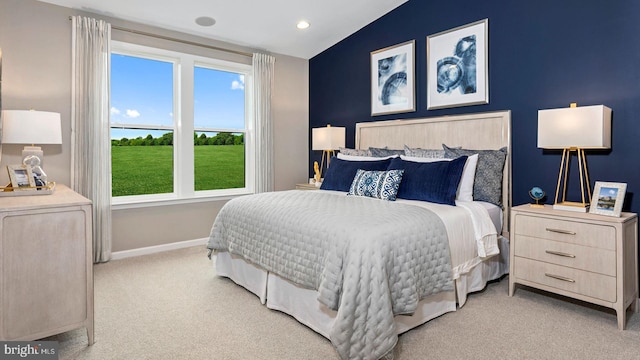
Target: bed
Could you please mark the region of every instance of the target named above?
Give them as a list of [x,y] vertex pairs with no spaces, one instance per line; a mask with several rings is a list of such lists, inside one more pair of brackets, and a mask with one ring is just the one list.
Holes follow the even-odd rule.
[[[391,156],[384,165],[378,164],[382,158],[357,160],[346,156],[332,162],[333,175],[327,171],[323,188],[337,171],[351,167],[359,168],[356,176],[385,175],[385,185],[400,183],[391,202],[365,196],[347,196],[345,190],[330,187],[317,191],[295,190],[258,194],[234,199],[225,205],[214,222],[208,244],[217,275],[228,278],[255,294],[266,307],[287,313],[331,341],[341,359],[367,359],[392,358],[398,335],[441,315],[462,308],[469,293],[482,290],[490,280],[498,279],[508,272],[508,229],[511,198],[511,154],[510,111],[495,112],[403,120],[376,121],[356,124],[356,150],[403,150],[407,154],[427,149],[445,149],[448,161],[421,161],[412,156]],[[450,203],[451,185],[447,191],[447,201],[440,203],[402,196],[403,186],[417,181],[411,166],[422,169],[440,169],[459,178],[453,193],[456,203]],[[489,157],[499,152],[505,154],[497,175],[481,187],[477,176],[464,186],[473,186],[473,202],[461,195],[467,165],[475,155],[474,174],[495,169],[487,167]],[[385,167],[385,171],[362,171],[368,162]],[[486,189],[487,197],[475,196]],[[395,175],[406,178],[394,182]],[[349,190],[354,195],[355,180]]]

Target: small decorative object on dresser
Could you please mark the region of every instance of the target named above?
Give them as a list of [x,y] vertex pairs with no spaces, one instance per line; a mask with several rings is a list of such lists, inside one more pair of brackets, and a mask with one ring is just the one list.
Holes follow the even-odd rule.
[[315,185],[319,187],[320,186],[322,181],[320,169],[319,171],[318,161],[314,161],[314,176],[313,180]]
[[621,217],[604,217],[587,213],[570,212],[553,210],[552,206],[548,205],[543,208],[533,208],[527,205],[511,208],[509,296],[513,296],[517,283],[614,309],[617,314],[617,323],[620,330],[625,328],[627,307],[637,313],[638,285],[638,247],[637,240],[638,227],[637,213],[621,213]]
[[596,182],[593,197],[591,201],[591,206],[589,212],[595,214],[619,217],[621,213],[622,208],[626,191],[627,183],[600,182]]
[[539,201],[545,197],[546,193],[539,187],[534,187],[529,191],[529,195],[535,202],[535,204],[530,204],[531,207],[540,208],[544,208],[544,205],[539,203]]

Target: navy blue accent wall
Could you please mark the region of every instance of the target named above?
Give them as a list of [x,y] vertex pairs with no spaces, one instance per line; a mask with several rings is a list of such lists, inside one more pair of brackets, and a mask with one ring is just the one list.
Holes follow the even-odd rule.
[[[512,126],[513,201],[515,205],[529,202],[528,191],[532,186],[540,186],[548,192],[548,202],[552,204],[561,153],[537,148],[537,110],[566,107],[573,101],[580,106],[604,104],[613,110],[612,150],[587,152],[592,187],[595,181],[627,182],[628,186],[624,211],[640,212],[640,197],[633,194],[640,190],[640,27],[640,0],[603,1],[599,0],[482,1],[474,0],[460,0],[453,2],[411,0],[310,60],[310,129],[328,124],[347,127],[347,147],[353,147],[355,140],[355,123],[360,122],[506,110],[511,110]],[[426,107],[426,36],[480,20],[489,18],[489,104],[428,111]],[[370,52],[407,41],[416,39],[416,99],[417,111],[394,115],[370,116]],[[310,163],[320,160],[320,152],[309,151]],[[577,181],[568,185],[578,188]],[[574,201],[577,192],[570,194]]]

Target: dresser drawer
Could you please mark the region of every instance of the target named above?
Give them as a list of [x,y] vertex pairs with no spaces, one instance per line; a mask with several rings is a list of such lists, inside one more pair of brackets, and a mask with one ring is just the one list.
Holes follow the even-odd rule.
[[576,221],[572,221],[532,216],[517,214],[514,219],[514,228],[516,236],[521,235],[576,244],[615,251],[616,249],[616,232],[614,227],[610,226]]
[[515,272],[514,276],[518,279],[525,280],[570,292],[587,296],[609,302],[616,302],[616,278],[608,276],[547,263],[519,257],[515,256]]
[[523,257],[559,265],[611,276],[616,276],[616,252],[611,250],[606,250],[563,242],[530,237],[529,236],[517,235],[517,239],[514,243],[515,256]]

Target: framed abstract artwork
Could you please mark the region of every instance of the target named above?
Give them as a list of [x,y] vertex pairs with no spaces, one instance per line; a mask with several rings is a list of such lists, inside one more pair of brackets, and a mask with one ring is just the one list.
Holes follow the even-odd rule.
[[427,110],[482,104],[487,104],[489,100],[488,93],[488,19],[485,19],[432,35],[427,37]]
[[415,111],[415,39],[407,42],[375,51],[371,52],[371,115],[377,115]]

